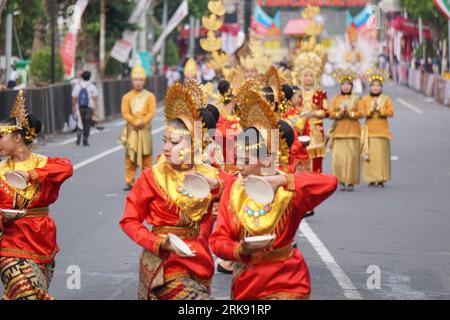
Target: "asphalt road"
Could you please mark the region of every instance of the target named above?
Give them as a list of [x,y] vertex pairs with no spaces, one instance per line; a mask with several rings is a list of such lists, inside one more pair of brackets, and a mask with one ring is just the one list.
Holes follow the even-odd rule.
[[[310,268],[313,299],[450,299],[450,109],[434,103],[426,102],[424,97],[409,89],[389,83],[384,91],[393,97],[395,117],[391,122],[392,131],[393,179],[384,189],[370,189],[364,184],[357,187],[355,193],[337,192],[316,210],[317,214],[302,225],[296,240]],[[124,152],[118,147],[117,140],[123,122],[119,120],[106,124],[106,130],[91,136],[91,148],[76,147],[73,137],[68,135],[58,137],[39,146],[37,152],[51,156],[67,156],[75,164],[75,174],[63,187],[58,201],[51,210],[58,227],[58,239],[61,250],[56,261],[56,270],[50,291],[57,299],[137,299],[138,259],[141,249],[125,236],[118,225],[124,206]],[[213,298],[228,300],[231,276],[216,274],[213,280]],[[161,150],[163,115],[159,110],[153,124],[155,154]],[[81,272],[80,288],[73,287],[73,270]],[[325,171],[330,172],[330,158],[326,159]],[[329,90],[330,97],[338,91],[334,88]]]

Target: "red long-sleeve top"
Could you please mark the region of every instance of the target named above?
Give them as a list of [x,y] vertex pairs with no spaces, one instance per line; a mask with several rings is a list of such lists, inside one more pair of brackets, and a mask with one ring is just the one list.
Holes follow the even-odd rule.
[[[57,231],[56,226],[52,217],[49,215],[45,217],[25,217],[11,222],[7,222],[0,216],[0,230],[3,226],[3,236],[0,242],[0,256],[5,257],[14,257],[30,259],[40,263],[47,264],[53,262],[56,254],[60,251],[57,242]],[[28,171],[31,178],[30,183],[39,189],[28,207],[28,209],[41,208],[49,207],[58,199],[60,187],[73,173],[73,168],[70,160],[62,158],[47,158],[45,166]],[[14,189],[3,181],[0,190],[0,207],[3,209],[13,209],[13,203]],[[42,160],[46,157],[39,156]]]
[[[276,262],[266,262],[256,265],[248,265],[234,280],[232,286],[232,298],[240,300],[249,300],[266,298],[275,294],[282,294],[296,296],[308,296],[311,292],[309,271],[304,259],[299,250],[294,249],[293,255],[285,260]],[[277,237],[273,245],[273,249],[283,248],[291,243],[294,239],[301,221],[306,213],[316,207],[333,193],[336,189],[338,182],[336,176],[314,173],[296,173],[295,178],[295,194],[290,204],[289,215],[286,219],[281,219],[279,223],[284,224],[276,228],[282,231]],[[212,251],[220,258],[230,261],[238,261],[248,264],[248,258],[239,256],[239,246],[243,236],[243,226],[229,204],[233,185],[236,181],[236,177],[227,183],[219,206],[219,212],[215,228],[209,240]]]

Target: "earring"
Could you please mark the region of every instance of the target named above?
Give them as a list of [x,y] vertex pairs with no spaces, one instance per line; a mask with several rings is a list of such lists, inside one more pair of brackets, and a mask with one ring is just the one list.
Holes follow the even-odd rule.
[[21,147],[19,147],[18,150],[19,153],[21,153],[25,150]]

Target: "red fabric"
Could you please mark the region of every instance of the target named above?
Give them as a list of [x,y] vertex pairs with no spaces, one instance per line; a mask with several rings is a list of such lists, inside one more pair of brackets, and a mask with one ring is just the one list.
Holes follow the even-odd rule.
[[155,181],[152,170],[149,169],[144,171],[127,197],[124,212],[119,224],[122,229],[132,240],[145,249],[153,253],[162,257],[164,261],[163,266],[165,275],[181,272],[192,274],[199,279],[208,280],[212,277],[214,270],[214,265],[212,256],[209,249],[207,240],[212,230],[213,222],[213,218],[211,212],[212,206],[200,223],[200,235],[195,239],[184,241],[196,252],[196,256],[192,258],[184,258],[180,257],[174,253],[160,252],[158,244],[162,239],[153,233],[144,224],[144,220],[148,225],[159,226],[179,226],[180,218],[178,206],[164,195]]
[[[234,299],[243,300],[261,299],[276,293],[285,293],[299,295],[310,295],[310,278],[308,268],[299,250],[295,249],[293,256],[283,261],[262,263],[258,265],[249,267],[242,271],[234,281],[232,287],[232,292]],[[301,221],[305,214],[313,209],[331,195],[336,189],[338,182],[336,176],[310,173],[297,173],[295,177],[295,195],[293,200],[289,218],[281,221],[286,221],[281,235],[274,241],[273,249],[281,248],[292,243],[294,239]],[[229,206],[230,195],[233,184],[237,181],[235,177],[227,183],[221,200],[215,229],[209,240],[212,251],[219,257],[228,261],[235,261],[239,259],[234,255],[241,240],[242,227],[237,217]]]
[[223,156],[226,164],[236,165],[235,152],[235,148],[236,136],[239,134],[240,130],[235,128],[239,125],[239,120],[229,120],[225,118],[220,113],[219,119],[216,126],[216,133],[215,140],[218,144],[222,146],[223,152]]
[[[4,223],[4,235],[0,242],[0,256],[30,259],[38,263],[47,264],[51,263],[59,250],[56,239],[56,226],[52,217],[22,218],[10,223]],[[37,180],[30,183],[39,184],[40,190],[30,205],[28,209],[47,207],[53,204],[58,198],[60,187],[73,173],[73,168],[70,160],[61,158],[49,158],[45,167],[34,170],[34,174],[37,175]],[[0,189],[0,208],[13,208],[13,193],[7,194],[4,189]]]
[[324,172],[323,171],[323,158],[316,158],[312,159],[312,168],[313,172],[320,173]]

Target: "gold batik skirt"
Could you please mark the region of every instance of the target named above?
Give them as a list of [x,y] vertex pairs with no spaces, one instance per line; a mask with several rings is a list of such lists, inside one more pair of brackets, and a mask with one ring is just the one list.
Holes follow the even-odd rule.
[[49,287],[54,271],[54,263],[50,264],[39,264],[29,259],[5,257],[0,257],[0,276],[5,289],[2,298],[4,300],[53,300],[53,297],[50,296],[48,292]]
[[140,258],[139,283],[138,296],[139,300],[210,300],[210,287],[185,274],[181,275],[164,276],[163,260],[158,256],[148,251],[144,250]]
[[355,185],[359,184],[360,178],[360,139],[354,138],[335,138],[333,142],[332,153],[332,174],[337,176],[339,183],[350,185]]
[[385,138],[369,138],[369,160],[363,160],[363,178],[366,183],[375,183],[386,182],[391,179],[391,147],[390,140]]

